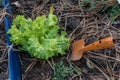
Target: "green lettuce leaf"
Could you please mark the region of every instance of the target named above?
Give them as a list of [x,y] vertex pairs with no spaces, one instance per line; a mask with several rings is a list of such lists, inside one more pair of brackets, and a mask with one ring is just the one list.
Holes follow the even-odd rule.
[[13,44],[18,45],[20,49],[26,51],[33,57],[39,58],[42,59],[46,59],[50,58],[54,56],[57,56],[59,54],[63,55],[67,53],[65,51],[69,49],[70,43],[70,39],[68,38],[66,38],[66,33],[65,31],[59,32],[60,27],[57,24],[58,20],[57,16],[52,13],[54,12],[50,12],[47,18],[46,15],[43,15],[38,17],[34,20],[30,19],[31,18],[26,19],[23,15],[19,15],[13,20],[13,24],[11,28],[10,30],[9,28],[8,34],[12,34],[11,35],[10,39]]

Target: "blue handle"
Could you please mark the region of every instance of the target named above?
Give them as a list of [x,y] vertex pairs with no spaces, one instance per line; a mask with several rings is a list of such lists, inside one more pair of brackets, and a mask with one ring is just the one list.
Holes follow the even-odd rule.
[[[17,51],[13,51],[10,46],[11,46],[11,44],[10,39],[9,41],[10,36],[8,33],[6,36],[8,48],[8,62],[9,76],[9,80],[22,80],[21,72],[20,65],[21,67],[19,57],[18,55],[18,52]],[[12,20],[11,17],[6,15],[4,19],[5,19],[6,32],[9,30],[12,24]],[[10,1],[11,0],[3,0],[2,5],[3,3],[4,8],[6,8],[6,11],[10,14],[12,14],[11,10]]]

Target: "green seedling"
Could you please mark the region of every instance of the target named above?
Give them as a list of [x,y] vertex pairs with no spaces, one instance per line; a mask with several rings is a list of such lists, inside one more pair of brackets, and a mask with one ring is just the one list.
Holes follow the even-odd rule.
[[55,70],[55,72],[53,76],[52,80],[70,80],[68,79],[75,75],[82,75],[82,74],[81,70],[76,68],[71,64],[70,64],[66,66],[62,63],[64,62],[61,62],[54,64]]

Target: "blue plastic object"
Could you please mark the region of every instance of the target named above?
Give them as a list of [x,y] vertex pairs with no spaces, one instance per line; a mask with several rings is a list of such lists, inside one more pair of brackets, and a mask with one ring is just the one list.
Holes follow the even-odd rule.
[[[18,55],[18,52],[17,51],[13,51],[11,47],[11,43],[12,44],[9,39],[10,37],[10,36],[8,33],[6,36],[8,48],[8,62],[9,76],[9,80],[22,80],[21,72],[20,65],[21,67],[19,57]],[[2,3],[4,8],[6,8],[6,11],[11,14],[13,13],[11,11],[10,0],[3,0],[3,2]],[[12,21],[11,17],[10,17],[6,15],[5,17],[5,21],[6,31],[6,33],[11,26],[12,22]]]

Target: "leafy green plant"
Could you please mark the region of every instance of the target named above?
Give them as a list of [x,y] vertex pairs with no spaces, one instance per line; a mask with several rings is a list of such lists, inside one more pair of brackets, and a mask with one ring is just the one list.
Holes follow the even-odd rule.
[[71,77],[77,74],[77,75],[81,75],[82,73],[80,72],[82,71],[74,67],[70,64],[67,66],[64,65],[62,61],[61,62],[54,64],[54,66],[56,69],[54,74],[52,80],[66,80]]
[[8,34],[11,34],[10,41],[11,39],[12,43],[19,46],[19,49],[26,51],[33,57],[39,58],[42,59],[46,59],[50,58],[54,56],[56,56],[60,53],[62,55],[66,54],[66,52],[65,51],[69,49],[70,41],[70,39],[65,37],[66,36],[66,32],[64,31],[59,32],[60,28],[57,24],[58,20],[58,18],[53,14],[53,10],[51,9],[49,14],[47,18],[46,15],[43,15],[38,17],[34,20],[30,19],[31,18],[26,19],[23,15],[19,15],[14,19],[13,24],[11,28],[10,30],[9,28]]
[[111,10],[109,15],[110,17],[110,19],[113,23],[114,21],[119,14],[120,16],[120,6],[118,5],[114,5]]
[[[82,8],[82,7],[87,7],[88,6],[88,10],[91,11],[95,6],[96,5],[96,2],[92,0],[82,0],[82,2],[81,2],[80,7]],[[88,5],[89,5],[89,6]]]
[[0,4],[2,4],[2,0],[0,0]]
[[[90,11],[94,9],[94,8],[97,4],[98,1],[98,3],[101,2],[105,5],[104,6],[101,11],[102,12],[107,12],[110,20],[112,21],[110,22],[114,22],[116,18],[116,16],[118,16],[120,12],[120,8],[119,4],[116,4],[110,5],[105,2],[109,0],[82,0],[81,4],[80,5],[81,9],[82,7],[86,7],[89,3],[89,7],[86,8]],[[110,11],[107,11],[108,10]]]

